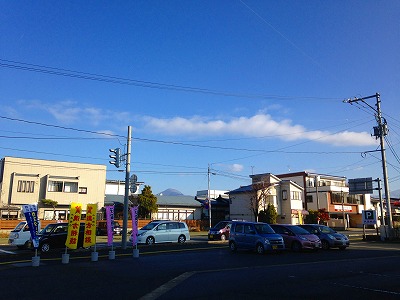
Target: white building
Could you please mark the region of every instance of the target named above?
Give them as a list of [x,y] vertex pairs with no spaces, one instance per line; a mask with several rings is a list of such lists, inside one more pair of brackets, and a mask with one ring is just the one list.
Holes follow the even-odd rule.
[[278,214],[277,222],[282,223],[299,224],[303,222],[304,214],[308,213],[303,210],[302,201],[303,188],[291,180],[283,180],[270,173],[251,175],[252,181],[251,185],[245,186],[229,192],[228,193],[230,200],[230,215],[231,219],[252,221],[256,221],[254,210],[260,211],[265,209],[268,204],[273,204]]
[[362,227],[362,211],[365,210],[375,209],[371,202],[371,198],[369,194],[353,195],[349,195],[349,188],[346,182],[346,177],[337,176],[307,172],[300,172],[276,175],[278,178],[283,179],[290,180],[295,182],[305,190],[302,196],[303,206],[305,210],[312,210],[325,209],[330,218],[328,225],[335,227],[344,227],[344,223],[348,227]]

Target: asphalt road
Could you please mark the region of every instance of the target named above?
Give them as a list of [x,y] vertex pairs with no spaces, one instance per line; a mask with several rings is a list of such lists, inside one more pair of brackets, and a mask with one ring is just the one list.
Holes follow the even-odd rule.
[[349,249],[342,251],[334,249],[326,251],[310,252],[257,255],[255,252],[241,251],[231,254],[226,243],[219,242],[213,243],[199,240],[183,245],[157,245],[141,247],[139,258],[133,258],[131,248],[124,252],[119,250],[114,260],[109,259],[106,248],[97,262],[91,262],[87,252],[83,251],[72,257],[68,264],[62,264],[58,252],[54,258],[41,256],[40,267],[32,267],[31,260],[17,259],[22,253],[15,256],[10,254],[1,256],[16,259],[11,263],[0,262],[0,292],[2,299],[71,299],[104,298],[117,299],[269,299],[336,299],[340,298],[363,299],[400,299],[400,286],[398,282],[400,278],[400,244],[394,243],[353,241]]

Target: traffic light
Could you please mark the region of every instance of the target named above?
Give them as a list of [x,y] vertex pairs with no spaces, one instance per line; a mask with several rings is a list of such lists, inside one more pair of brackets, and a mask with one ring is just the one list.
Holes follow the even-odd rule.
[[113,155],[110,154],[109,157],[114,160],[109,161],[110,164],[114,164],[118,169],[120,167],[120,163],[121,149],[119,148],[115,148],[117,149],[109,149],[110,152],[115,154]]

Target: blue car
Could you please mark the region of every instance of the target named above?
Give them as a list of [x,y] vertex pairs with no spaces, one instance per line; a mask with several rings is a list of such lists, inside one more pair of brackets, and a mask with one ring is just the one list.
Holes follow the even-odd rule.
[[318,224],[304,224],[302,225],[298,225],[306,230],[311,233],[316,235],[320,238],[322,245],[322,249],[327,250],[331,248],[338,248],[341,250],[345,250],[351,244],[347,236],[339,233],[327,226]]
[[234,252],[238,249],[244,249],[255,250],[258,254],[262,254],[267,251],[280,251],[285,250],[284,239],[278,234],[276,234],[269,224],[263,223],[253,222],[233,221],[231,227],[229,239],[229,246],[232,252]]

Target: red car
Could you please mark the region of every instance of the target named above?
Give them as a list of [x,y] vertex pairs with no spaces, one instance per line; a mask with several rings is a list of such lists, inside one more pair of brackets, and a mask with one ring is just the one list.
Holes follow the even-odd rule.
[[285,224],[271,224],[272,229],[283,237],[286,249],[290,249],[293,251],[299,251],[307,249],[312,250],[317,250],[322,247],[320,238],[314,234],[309,233],[308,231],[300,227],[295,225]]

